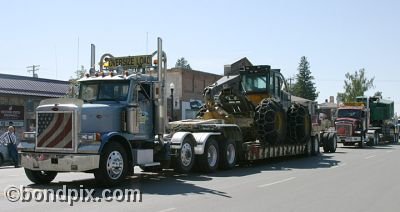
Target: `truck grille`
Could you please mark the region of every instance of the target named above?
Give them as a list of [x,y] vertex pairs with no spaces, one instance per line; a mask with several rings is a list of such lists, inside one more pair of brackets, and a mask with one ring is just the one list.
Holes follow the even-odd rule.
[[352,134],[352,125],[350,124],[338,123],[337,125],[336,123],[336,127],[337,135],[340,136],[351,136]]
[[47,112],[39,112],[37,115],[37,138],[36,140],[38,148],[53,149],[72,149],[73,147],[72,137],[73,135],[72,123],[73,119],[73,112],[55,112],[51,113]]

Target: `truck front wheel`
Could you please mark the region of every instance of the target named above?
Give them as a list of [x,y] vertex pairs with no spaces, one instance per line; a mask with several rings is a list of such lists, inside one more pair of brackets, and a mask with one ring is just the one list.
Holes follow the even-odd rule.
[[47,184],[54,180],[57,174],[57,172],[51,171],[37,171],[24,168],[25,172],[25,173],[29,180],[37,184]]
[[128,164],[127,155],[124,149],[121,144],[114,142],[110,142],[112,143],[107,144],[104,150],[101,154],[100,159],[100,165],[98,169],[94,173],[95,178],[98,184],[107,186],[111,186],[116,184],[122,181],[126,177],[128,168]]

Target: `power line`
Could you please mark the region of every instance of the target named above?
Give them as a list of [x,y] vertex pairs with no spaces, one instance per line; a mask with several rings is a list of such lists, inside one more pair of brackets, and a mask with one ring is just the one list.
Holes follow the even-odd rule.
[[25,67],[28,68],[28,72],[32,72],[32,74],[34,78],[38,78],[38,74],[36,73],[39,69],[40,65],[31,65],[33,66],[29,66]]

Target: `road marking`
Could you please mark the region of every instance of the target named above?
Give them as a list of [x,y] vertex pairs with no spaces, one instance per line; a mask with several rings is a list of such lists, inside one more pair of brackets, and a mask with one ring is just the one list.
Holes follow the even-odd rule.
[[372,156],[365,157],[365,159],[369,159],[377,156],[375,155],[370,155]]
[[282,183],[295,179],[297,177],[292,177],[282,180],[271,183],[260,185],[257,187],[261,188],[277,184]]
[[390,153],[394,151],[393,150],[390,150],[386,151],[386,153]]
[[168,208],[166,209],[158,211],[160,212],[168,212],[176,210],[176,208]]
[[342,167],[348,164],[344,163],[343,163],[341,164],[330,167],[333,169],[340,167]]

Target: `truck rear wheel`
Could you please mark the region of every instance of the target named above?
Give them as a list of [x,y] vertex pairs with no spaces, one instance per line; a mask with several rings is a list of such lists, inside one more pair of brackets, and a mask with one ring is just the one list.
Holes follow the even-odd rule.
[[54,180],[57,175],[57,172],[51,171],[39,171],[27,169],[25,168],[24,170],[26,175],[31,182],[38,184],[47,184]]
[[187,136],[183,141],[181,147],[178,151],[175,158],[174,159],[175,167],[175,171],[179,172],[180,173],[186,173],[190,172],[193,167],[195,161],[194,142],[191,138]]
[[199,167],[201,171],[209,173],[212,172],[216,171],[218,167],[219,155],[219,151],[218,144],[214,139],[210,138],[206,141],[205,149],[203,154],[199,156]]
[[99,167],[94,173],[95,178],[97,183],[101,185],[110,186],[115,185],[125,179],[128,169],[128,164],[127,155],[122,145],[116,142],[112,142],[108,144],[107,143],[100,156],[100,162]]
[[257,131],[257,138],[263,143],[268,143],[272,145],[277,144],[285,140],[287,128],[287,124],[286,115],[280,103],[275,100],[270,98],[267,98],[262,100],[260,104],[256,107],[255,112],[254,120]]
[[220,165],[222,169],[229,169],[233,168],[236,164],[236,155],[237,157],[236,150],[236,145],[234,141],[230,140],[229,140],[223,144],[221,148],[220,154],[221,156]]

